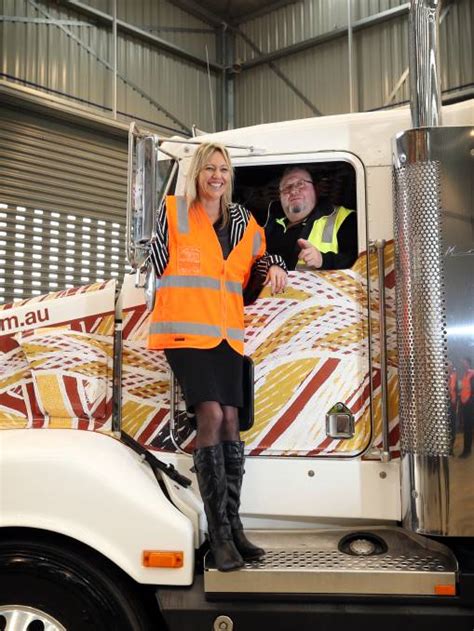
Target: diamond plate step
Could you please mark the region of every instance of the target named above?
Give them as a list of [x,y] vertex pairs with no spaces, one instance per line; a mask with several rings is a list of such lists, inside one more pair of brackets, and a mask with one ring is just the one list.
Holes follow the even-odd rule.
[[422,596],[446,594],[454,595],[457,572],[457,561],[448,548],[424,537],[393,528],[372,528],[361,530],[340,529],[328,531],[262,531],[248,532],[249,539],[266,550],[266,557],[260,562],[248,563],[240,570],[226,573],[216,570],[211,556],[206,557],[204,583],[206,594],[294,594],[401,595]]

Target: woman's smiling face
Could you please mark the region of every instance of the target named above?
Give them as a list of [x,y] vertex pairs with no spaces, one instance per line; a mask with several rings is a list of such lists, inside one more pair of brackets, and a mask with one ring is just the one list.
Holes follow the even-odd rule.
[[229,185],[230,179],[230,170],[222,154],[218,151],[214,151],[209,160],[203,167],[198,176],[198,194],[201,201],[219,201]]

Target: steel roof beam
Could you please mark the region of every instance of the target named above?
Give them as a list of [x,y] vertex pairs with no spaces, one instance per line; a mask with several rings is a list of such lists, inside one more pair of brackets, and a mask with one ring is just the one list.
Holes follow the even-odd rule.
[[[305,104],[313,113],[313,114],[319,116],[324,114],[311,102],[291,80],[271,61],[267,61],[269,67]],[[237,27],[232,27],[232,31],[239,34],[249,46],[258,53],[262,53],[257,45],[244,33]]]
[[[244,70],[268,63],[310,49],[327,42],[343,37],[347,37],[348,31],[348,27],[341,27],[295,44],[269,53],[263,54],[254,59],[243,62],[240,67]],[[406,3],[399,6],[354,22],[352,26],[352,31],[356,32],[383,22],[389,20],[408,14],[410,4]]]
[[[165,108],[152,97],[148,94],[137,84],[121,73],[116,74],[125,84],[129,86],[171,120],[180,126],[184,131],[190,135],[192,134],[191,128],[179,120],[175,115]],[[58,26],[64,33],[110,71],[114,70],[112,65],[105,59],[100,56],[95,50],[77,36],[69,29],[63,26]],[[50,13],[45,9],[35,0],[28,0],[26,1],[45,17],[52,17]]]
[[[208,62],[204,59],[193,54],[163,39],[129,23],[121,20],[117,20],[117,29],[121,32],[142,40],[175,56],[202,67],[208,69]],[[57,0],[58,4],[62,5],[70,9],[88,16],[96,21],[104,24],[111,28],[113,24],[113,16],[93,8],[76,0]],[[222,72],[223,66],[214,62],[209,62],[209,69],[215,72]],[[174,2],[178,5],[180,3]]]
[[259,9],[255,9],[232,20],[233,25],[240,25],[245,22],[262,16],[279,9],[291,4],[294,4],[300,0],[275,0],[275,1],[265,6],[260,7]]
[[215,27],[221,27],[226,25],[226,21],[207,9],[203,6],[194,0],[173,0],[172,4],[177,7],[199,19],[200,19]]

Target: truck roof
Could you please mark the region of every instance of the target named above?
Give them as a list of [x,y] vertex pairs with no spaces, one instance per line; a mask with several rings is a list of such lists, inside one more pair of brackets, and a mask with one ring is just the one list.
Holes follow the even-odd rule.
[[[229,145],[238,145],[242,147],[252,147],[252,150],[231,148],[232,157],[281,153],[327,151],[345,151],[357,154],[366,165],[391,165],[391,139],[397,134],[411,127],[410,111],[408,105],[400,108],[389,110],[315,117],[282,122],[274,122],[203,135],[194,140],[199,142],[214,141]],[[443,126],[474,125],[474,98],[463,102],[443,107],[442,114]],[[190,149],[191,143],[185,148],[181,147],[180,154],[183,158]],[[175,144],[174,153],[179,148]]]

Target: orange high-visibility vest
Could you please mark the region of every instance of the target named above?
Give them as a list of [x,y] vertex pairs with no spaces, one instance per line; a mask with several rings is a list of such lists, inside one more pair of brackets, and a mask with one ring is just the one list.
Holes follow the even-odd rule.
[[226,340],[233,349],[243,355],[244,346],[244,323],[243,290],[249,278],[252,265],[265,251],[265,238],[263,230],[251,216],[242,238],[225,261],[217,235],[203,207],[198,202],[188,208],[184,197],[169,196],[166,201],[169,241],[169,261],[161,278],[157,284],[155,305],[151,317],[148,341],[148,347],[152,349],[185,348],[212,348],[218,345],[222,340]]
[[474,376],[474,369],[470,369],[465,372],[462,378],[461,383],[460,398],[462,403],[464,404],[468,403],[471,397],[471,380]]

